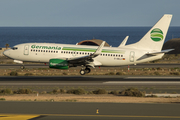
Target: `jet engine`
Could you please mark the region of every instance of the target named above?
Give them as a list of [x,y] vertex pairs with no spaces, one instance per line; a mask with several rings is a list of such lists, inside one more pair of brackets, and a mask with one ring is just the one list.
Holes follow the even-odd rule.
[[69,67],[68,61],[67,60],[57,59],[50,59],[49,62],[49,68],[62,69],[68,69]]

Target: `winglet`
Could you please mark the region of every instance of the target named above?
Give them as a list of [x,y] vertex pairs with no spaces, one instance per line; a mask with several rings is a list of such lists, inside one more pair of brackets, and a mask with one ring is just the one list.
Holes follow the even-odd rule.
[[124,40],[122,42],[118,47],[126,46],[125,45],[126,43],[129,37],[130,36],[126,36]]
[[91,56],[91,57],[95,57],[99,55],[99,53],[100,55],[103,47],[104,47],[105,43],[105,41],[103,41],[99,47],[97,49]]

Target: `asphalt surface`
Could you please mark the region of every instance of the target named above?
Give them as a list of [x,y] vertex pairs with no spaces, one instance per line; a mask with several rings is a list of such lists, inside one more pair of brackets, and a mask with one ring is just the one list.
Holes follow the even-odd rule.
[[[31,120],[50,120],[48,119],[57,120],[61,119],[66,120],[70,120],[74,119],[76,120],[85,119],[92,120],[90,119],[103,120],[116,120],[120,119],[131,120],[153,120],[165,120],[180,119],[180,115],[179,112],[180,108],[180,104],[142,104],[120,103],[93,103],[63,102],[5,102],[1,101],[0,104],[1,108],[0,111],[1,115],[0,113],[1,118],[5,118],[9,115],[21,115],[30,115],[38,117]],[[98,112],[97,114],[97,110],[98,108]]]
[[[180,64],[174,63],[176,64],[170,63],[172,64],[168,64],[164,63],[165,64],[159,63],[147,63],[149,64],[144,64],[130,65],[130,68],[156,68],[160,67],[163,68],[175,68],[179,67],[180,69]],[[49,68],[48,63],[47,65],[43,64],[25,64],[25,67],[28,68]],[[21,65],[19,64],[0,64],[0,68],[6,69],[11,68],[18,68],[16,69],[20,68]],[[127,64],[126,66],[120,66],[120,68],[124,68],[125,67],[127,68]],[[69,68],[72,69],[77,69],[77,68],[79,69],[80,67],[75,67],[73,68]],[[101,67],[103,70],[103,68],[106,69],[110,67]]]

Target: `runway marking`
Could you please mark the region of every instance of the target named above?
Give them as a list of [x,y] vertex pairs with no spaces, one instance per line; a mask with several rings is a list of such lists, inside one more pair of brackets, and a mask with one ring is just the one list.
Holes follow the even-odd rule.
[[124,77],[124,79],[180,79],[180,77],[167,77],[169,76],[165,77],[152,77],[148,76],[150,77]]
[[35,115],[27,114],[29,115],[17,114],[0,114],[0,120],[32,120],[30,119],[34,120],[32,119],[38,117],[41,115]]
[[0,120],[13,120],[11,119],[16,120],[28,120],[26,119],[32,120],[37,118],[41,116],[45,117],[48,116],[57,116],[61,117],[59,116],[76,117],[109,117],[113,118],[115,117],[120,118],[124,118],[122,117],[127,118],[171,118],[169,119],[174,118],[180,118],[180,116],[144,116],[128,115],[82,115],[78,114],[80,115],[76,114],[78,115],[74,114],[0,114]]
[[180,84],[180,80],[179,82],[177,81],[106,81],[108,82],[103,82],[103,84]]
[[118,118],[126,117],[126,118],[130,117],[131,119],[131,117],[135,118],[133,117],[140,118],[180,118],[180,116],[139,116],[125,115],[82,115],[68,114],[44,114],[42,115],[53,116],[64,116],[79,117],[120,117]]

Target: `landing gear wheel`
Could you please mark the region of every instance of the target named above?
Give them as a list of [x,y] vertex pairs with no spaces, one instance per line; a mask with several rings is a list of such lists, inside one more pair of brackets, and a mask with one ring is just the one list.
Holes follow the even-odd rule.
[[85,73],[86,73],[84,69],[81,69],[80,72],[81,75],[85,75]]
[[91,71],[91,69],[89,68],[85,68],[85,72],[88,73],[92,72]]
[[20,66],[21,70],[22,69],[26,68],[24,66]]

